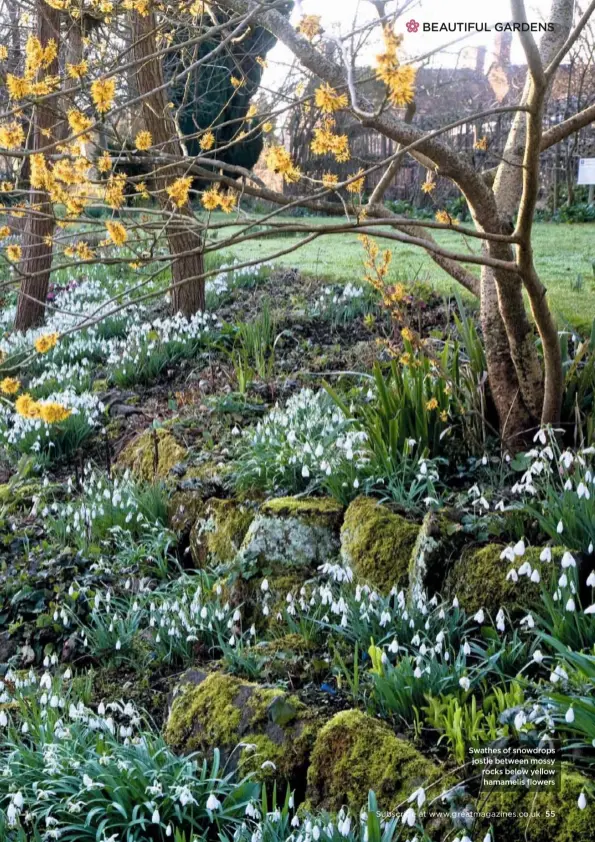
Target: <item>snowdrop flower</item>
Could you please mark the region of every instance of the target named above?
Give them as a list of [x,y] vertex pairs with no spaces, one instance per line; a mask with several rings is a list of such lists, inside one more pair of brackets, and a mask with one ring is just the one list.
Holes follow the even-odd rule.
[[158,810],[159,809],[155,809],[152,815],[151,820],[153,824],[159,824],[160,822],[160,814]]
[[344,819],[339,821],[337,826],[340,834],[345,837],[349,835],[351,827],[351,820],[348,816]]
[[515,556],[519,556],[520,557],[524,555],[526,550],[526,548],[523,538],[517,542],[513,548],[513,552]]
[[564,527],[563,526],[563,522],[560,520],[557,525],[557,530],[556,530],[558,534],[562,534],[563,532]]
[[463,652],[465,656],[469,656],[471,653],[471,648],[468,642],[469,641],[465,641],[463,645]]
[[309,469],[307,465],[303,465],[301,473],[302,477],[306,478],[310,478],[310,473]]
[[418,808],[422,807],[426,800],[426,794],[424,789],[425,788],[421,787],[411,794],[407,800],[409,804],[416,800]]
[[470,686],[470,681],[468,677],[464,676],[459,679],[459,684],[462,689],[467,692],[469,690]]
[[568,676],[564,669],[561,666],[557,665],[554,670],[550,675],[550,682],[554,684],[561,680],[568,681]]
[[485,619],[485,614],[483,610],[484,609],[479,609],[474,616],[474,620],[480,625],[484,623]]
[[537,649],[533,654],[533,661],[537,663],[541,663],[542,662],[544,657],[542,652],[540,651],[542,650]]
[[8,718],[4,710],[0,710],[0,726],[5,728],[8,723]]
[[490,832],[487,832],[483,840],[483,842],[492,842],[492,838]]
[[561,562],[562,568],[566,569],[570,567],[576,567],[576,562],[574,558],[570,552],[566,551],[563,556]]
[[582,793],[580,794],[577,802],[579,809],[583,810],[586,808],[587,804],[587,800],[584,792],[580,792]]
[[402,816],[402,824],[411,827],[415,826],[416,818],[416,814],[414,809],[410,807],[406,810],[404,812]]
[[118,639],[115,645],[115,648],[118,652],[121,648],[121,643],[120,639]]
[[515,715],[514,722],[514,727],[519,730],[526,724],[527,720],[526,714],[522,711],[520,711]]
[[531,574],[530,579],[530,581],[537,584],[541,581],[540,572],[536,569],[534,569]]
[[269,584],[267,578],[263,579],[261,583],[260,588],[262,592],[267,592],[269,589]]
[[587,586],[593,588],[595,588],[595,571],[591,571],[590,575],[589,576],[586,581]]
[[572,707],[569,707],[565,715],[565,720],[567,723],[571,723],[575,721],[575,716],[574,711]]
[[595,604],[593,604],[585,609],[584,613],[588,615],[595,614]]
[[207,810],[212,811],[218,810],[221,806],[221,802],[217,798],[214,793],[211,793],[207,801],[206,806]]
[[552,554],[551,549],[550,547],[545,547],[542,551],[540,555],[540,561],[545,562],[550,562],[552,558]]
[[502,609],[500,609],[496,617],[496,626],[499,631],[504,632],[506,627],[505,624],[505,617],[504,613]]
[[518,575],[516,569],[512,568],[508,571],[506,578],[507,581],[512,581],[513,583],[517,583],[518,581]]
[[574,601],[573,597],[570,597],[567,602],[565,607],[566,611],[570,612],[574,612],[576,609],[575,601]]

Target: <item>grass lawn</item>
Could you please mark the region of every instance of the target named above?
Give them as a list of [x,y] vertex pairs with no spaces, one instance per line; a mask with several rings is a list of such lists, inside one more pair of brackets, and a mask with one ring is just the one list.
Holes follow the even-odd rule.
[[[570,225],[537,223],[534,232],[534,247],[537,269],[548,290],[551,304],[561,327],[569,323],[581,329],[589,329],[595,314],[595,224]],[[321,238],[292,253],[275,260],[277,264],[299,268],[302,273],[333,282],[361,281],[363,250],[355,234],[341,234]],[[402,280],[416,277],[428,281],[437,289],[447,292],[456,286],[455,282],[422,251],[408,246],[382,241],[384,247],[391,246],[393,253],[393,272]],[[246,242],[231,249],[230,253],[239,260],[252,259],[260,255],[264,260],[276,252],[288,248],[293,238],[297,241],[301,236],[294,234]],[[459,251],[478,250],[479,240],[466,240],[453,232],[438,232],[436,239],[450,249]],[[322,218],[303,220],[307,223],[325,224],[329,221]],[[573,289],[579,275],[583,276],[582,289]],[[475,273],[479,267],[470,267]]]

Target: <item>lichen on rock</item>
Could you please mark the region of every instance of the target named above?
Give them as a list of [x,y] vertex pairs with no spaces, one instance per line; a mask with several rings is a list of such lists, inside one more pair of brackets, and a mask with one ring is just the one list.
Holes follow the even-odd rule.
[[365,804],[369,790],[373,790],[377,797],[379,808],[385,810],[393,809],[416,789],[438,780],[442,774],[442,769],[427,759],[407,741],[397,737],[388,725],[360,711],[353,709],[340,712],[325,724],[318,734],[310,760],[307,796],[312,807],[335,811],[345,804],[357,810]]
[[187,456],[187,451],[178,443],[173,435],[169,430],[164,428],[154,429],[150,428],[139,435],[123,449],[118,458],[117,463],[119,467],[128,468],[136,479],[151,482],[157,479],[166,480],[174,466],[183,462]]
[[314,568],[337,556],[339,549],[339,531],[342,508],[335,501],[312,499],[281,498],[265,503],[250,526],[240,549],[240,555],[255,560],[260,567],[269,569],[277,564],[287,568],[304,567]]
[[341,532],[341,555],[344,563],[351,567],[357,579],[367,583],[384,593],[388,593],[392,587],[403,588],[408,585],[411,554],[419,531],[419,526],[409,521],[373,499],[362,496],[353,501],[346,511]]

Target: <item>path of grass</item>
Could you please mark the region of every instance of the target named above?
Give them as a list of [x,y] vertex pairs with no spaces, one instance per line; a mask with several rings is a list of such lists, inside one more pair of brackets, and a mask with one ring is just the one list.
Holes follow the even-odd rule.
[[[595,316],[595,224],[565,225],[540,223],[535,225],[534,246],[537,268],[548,290],[553,309],[561,326],[568,322],[582,329],[589,328]],[[275,262],[286,266],[297,267],[305,274],[331,281],[361,281],[363,249],[356,236],[350,234],[324,237]],[[429,281],[439,290],[447,291],[455,287],[453,280],[444,272],[422,251],[405,245],[393,245],[392,250],[394,255],[393,268],[402,280],[416,276]],[[241,260],[261,255],[264,261],[271,253],[287,248],[296,234],[247,242],[232,249],[233,255]],[[478,241],[464,241],[457,233],[438,233],[437,239],[441,244],[458,251],[469,248],[478,249]],[[308,218],[307,223],[327,224],[328,220]],[[583,276],[582,289],[573,288],[579,275]],[[476,272],[478,267],[470,267]]]

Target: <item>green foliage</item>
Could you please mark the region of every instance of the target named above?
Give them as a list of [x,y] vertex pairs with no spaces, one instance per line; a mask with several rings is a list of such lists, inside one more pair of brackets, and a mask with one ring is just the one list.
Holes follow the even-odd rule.
[[261,311],[254,321],[240,323],[237,328],[237,337],[233,354],[234,365],[240,393],[244,394],[254,375],[266,382],[272,377],[275,363],[276,321],[271,312],[269,299],[264,299]]

